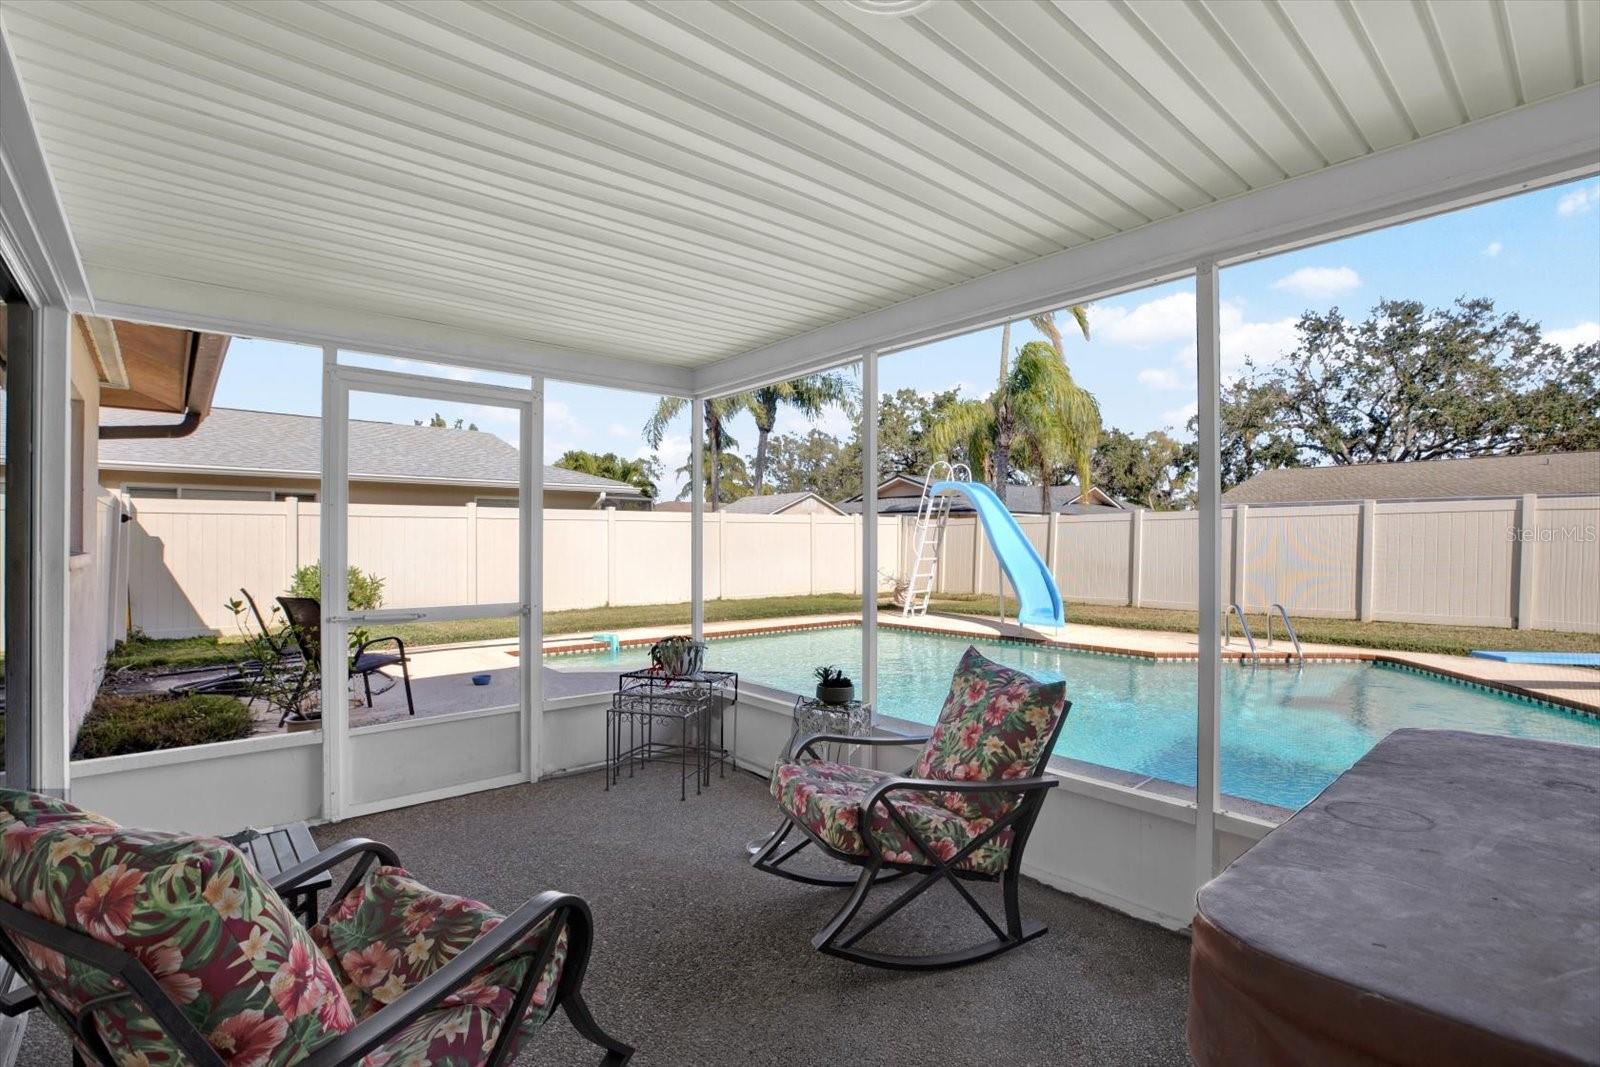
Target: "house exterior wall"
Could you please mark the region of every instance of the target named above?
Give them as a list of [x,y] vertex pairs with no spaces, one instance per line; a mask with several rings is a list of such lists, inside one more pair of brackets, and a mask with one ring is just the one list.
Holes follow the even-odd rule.
[[68,698],[71,738],[75,734],[94,699],[104,667],[109,591],[103,582],[107,539],[112,535],[104,529],[102,509],[96,505],[100,491],[96,476],[98,459],[99,383],[95,362],[80,329],[69,329],[70,347],[71,418],[75,419],[73,452],[69,460],[74,466],[72,477],[73,506],[81,516],[81,531],[71,549],[68,564]]
[[[101,469],[99,483],[108,489],[120,491],[130,486],[265,490],[285,494],[292,493],[307,499],[315,497],[319,487],[318,479],[285,477],[261,477],[183,472]],[[351,481],[349,501],[353,504],[386,504],[428,506],[462,506],[488,497],[514,499],[515,491],[466,485],[460,486],[389,482]],[[598,494],[591,491],[547,489],[544,497],[546,509],[587,509],[596,506]]]

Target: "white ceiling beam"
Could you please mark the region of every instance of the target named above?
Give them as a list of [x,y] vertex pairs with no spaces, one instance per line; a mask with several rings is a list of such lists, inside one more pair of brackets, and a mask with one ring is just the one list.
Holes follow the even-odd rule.
[[23,94],[8,42],[0,31],[0,252],[21,276],[17,279],[35,302],[60,306],[87,303],[89,289],[79,254],[41,148],[27,101]]
[[[303,301],[186,280],[100,268],[96,272],[94,313],[117,319],[194,330],[320,346],[330,344],[346,350],[434,362],[446,361],[472,368],[521,374],[541,374],[564,381],[671,395],[688,395],[693,384],[688,368],[619,359],[551,347],[534,342],[466,332],[449,325]],[[418,277],[417,307],[423,311],[430,299],[425,278]]]
[[1187,274],[1198,261],[1239,262],[1388,225],[1600,171],[1600,86],[1592,86],[1178,215],[887,307],[700,368],[693,377],[697,396],[719,395],[832,367],[858,358],[866,350],[894,351],[1024,317],[1032,313],[1100,298]]

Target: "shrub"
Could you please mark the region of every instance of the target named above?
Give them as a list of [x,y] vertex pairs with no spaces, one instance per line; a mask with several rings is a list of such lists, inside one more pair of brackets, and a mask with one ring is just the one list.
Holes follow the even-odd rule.
[[[372,572],[364,572],[352,565],[348,568],[347,583],[347,608],[352,611],[377,609],[382,606],[384,580]],[[287,593],[292,596],[322,599],[321,591],[320,564],[314,563],[299,568],[293,576]]]
[[242,738],[251,734],[251,719],[248,709],[239,701],[227,696],[191,694],[183,695],[161,694],[115,695],[101,694],[82,723],[73,757],[87,759],[161,749],[168,749]]

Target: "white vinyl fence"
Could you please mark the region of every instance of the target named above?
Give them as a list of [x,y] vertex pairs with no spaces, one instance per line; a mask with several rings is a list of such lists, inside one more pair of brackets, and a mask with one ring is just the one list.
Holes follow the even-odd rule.
[[[1277,601],[1297,615],[1600,632],[1600,497],[1521,498],[1501,500],[1228,508],[1224,517],[1223,585],[1227,599],[1256,612]],[[317,558],[317,504],[141,499],[120,531],[127,538],[126,597],[132,625],[157,638],[232,631],[233,619],[224,606],[243,586],[265,602],[285,588],[294,569]],[[517,595],[516,511],[496,508],[353,505],[350,512],[351,561],[385,579],[385,606],[505,602]],[[1196,513],[1134,511],[1082,516],[1017,516],[1029,537],[1050,563],[1067,601],[1192,609],[1196,599]],[[546,610],[688,601],[690,515],[674,512],[546,511],[543,599]],[[710,599],[859,592],[862,523],[858,516],[706,515],[705,596]],[[940,592],[995,594],[1000,575],[992,552],[971,518],[955,518],[947,528],[939,580]],[[910,519],[878,519],[880,575],[886,588],[910,569]]]
[[[127,590],[132,625],[153,638],[235,631],[235,621],[225,604],[247,588],[265,611],[299,566],[318,560],[320,508],[316,503],[149,499],[135,502],[135,521],[123,527],[131,543]],[[383,578],[385,608],[452,604],[501,603],[518,599],[517,510],[468,506],[350,505],[349,561]],[[690,598],[690,515],[679,512],[551,510],[544,512],[544,610],[687,602]],[[860,516],[769,516],[707,514],[705,596],[712,599],[860,592],[861,524]],[[887,517],[878,519],[880,567],[886,589],[903,569],[899,520]]]

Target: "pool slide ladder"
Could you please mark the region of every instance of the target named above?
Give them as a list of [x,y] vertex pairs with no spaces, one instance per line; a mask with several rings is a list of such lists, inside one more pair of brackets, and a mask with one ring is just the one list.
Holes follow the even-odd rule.
[[[1237,617],[1242,635],[1249,649],[1251,664],[1257,666],[1260,662],[1260,653],[1241,605],[1233,601],[1224,614],[1224,646],[1232,646],[1232,620]],[[1275,602],[1268,608],[1267,615],[1266,644],[1268,648],[1273,647],[1273,614],[1281,618],[1284,630],[1294,649],[1294,662],[1303,667],[1304,657],[1300,642],[1284,606]]]
[[952,495],[930,491],[937,481],[971,481],[970,468],[964,464],[953,464],[941,460],[932,464],[927,473],[913,534],[913,550],[914,560],[902,608],[903,618],[925,615],[936,584],[945,527],[953,500]]

